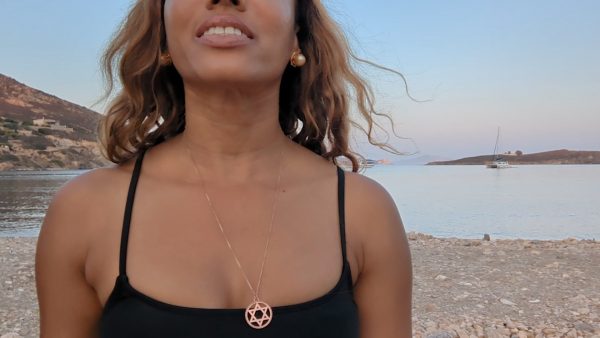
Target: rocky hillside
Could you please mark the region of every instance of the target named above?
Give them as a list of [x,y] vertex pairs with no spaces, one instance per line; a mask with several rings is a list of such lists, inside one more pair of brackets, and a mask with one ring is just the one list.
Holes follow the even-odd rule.
[[[528,154],[523,154],[519,151],[518,154],[502,154],[501,156],[511,164],[600,164],[600,151],[575,151],[564,149],[558,150]],[[489,162],[493,159],[494,155],[482,155],[480,156],[470,157],[449,161],[438,161],[426,163],[428,165],[483,165]]]
[[85,107],[77,105],[36,89],[27,86],[9,77],[0,74],[0,170],[55,169],[83,169],[92,168],[109,164],[101,155],[96,142],[96,127],[101,115]]

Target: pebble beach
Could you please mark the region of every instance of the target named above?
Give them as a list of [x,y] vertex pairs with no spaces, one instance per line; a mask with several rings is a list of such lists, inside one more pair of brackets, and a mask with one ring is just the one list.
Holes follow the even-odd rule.
[[[538,337],[587,337],[600,338],[600,241],[568,238],[560,240],[484,239],[439,238],[425,234],[409,232],[408,236],[412,254],[414,278],[413,291],[413,337],[426,338],[450,338],[509,337],[513,338]],[[20,237],[0,237],[0,338],[39,337],[38,310],[35,290],[34,261],[36,238]]]

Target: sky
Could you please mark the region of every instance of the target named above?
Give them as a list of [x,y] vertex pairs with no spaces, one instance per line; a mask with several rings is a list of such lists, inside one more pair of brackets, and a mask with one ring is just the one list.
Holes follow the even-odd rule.
[[[600,19],[600,1],[594,0],[523,0],[390,1],[324,0],[325,5],[343,28],[357,56],[403,73],[407,80],[409,93],[420,103],[408,98],[402,77],[367,65],[358,65],[361,73],[375,89],[377,110],[393,117],[396,137],[386,119],[377,119],[389,133],[388,139],[381,131],[375,135],[379,141],[387,141],[398,150],[414,157],[429,155],[451,159],[493,153],[497,128],[501,127],[500,152],[521,150],[528,153],[558,149],[585,150],[600,150]],[[0,0],[0,72],[28,85],[101,112],[102,105],[91,107],[104,91],[99,69],[99,58],[106,44],[131,5],[129,0],[93,1],[67,0]],[[361,132],[354,132],[351,144],[358,151],[372,158],[405,159],[369,145]]]

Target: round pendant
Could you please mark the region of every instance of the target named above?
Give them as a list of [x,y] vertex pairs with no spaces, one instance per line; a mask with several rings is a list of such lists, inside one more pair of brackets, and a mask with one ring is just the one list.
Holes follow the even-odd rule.
[[252,327],[256,329],[261,329],[265,327],[270,323],[273,316],[272,310],[270,306],[266,303],[261,301],[253,301],[246,309],[245,314],[245,318],[248,324]]

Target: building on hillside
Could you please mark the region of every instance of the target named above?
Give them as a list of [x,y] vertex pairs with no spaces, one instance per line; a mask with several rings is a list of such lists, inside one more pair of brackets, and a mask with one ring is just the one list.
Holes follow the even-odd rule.
[[48,128],[54,130],[59,130],[69,132],[74,132],[73,128],[68,127],[65,125],[61,125],[59,121],[52,119],[47,119],[44,117],[40,118],[42,119],[34,119],[33,121],[33,125],[42,128]]
[[53,119],[47,119],[44,117],[40,118],[42,119],[34,119],[33,121],[33,125],[43,127],[48,127],[53,124],[57,123],[57,121]]

